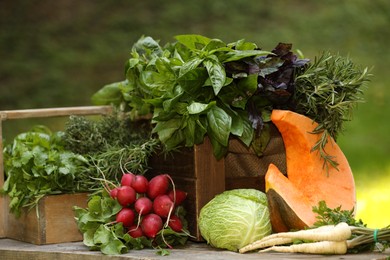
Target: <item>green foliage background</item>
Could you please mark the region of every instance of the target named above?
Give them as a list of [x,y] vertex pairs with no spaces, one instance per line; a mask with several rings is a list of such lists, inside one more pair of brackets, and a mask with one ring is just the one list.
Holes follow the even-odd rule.
[[[312,58],[324,50],[329,50],[345,56],[349,55],[354,62],[364,67],[372,67],[373,78],[365,94],[366,103],[359,105],[355,112],[353,121],[347,123],[345,134],[340,136],[338,141],[349,160],[357,179],[358,186],[366,180],[378,180],[390,174],[390,125],[389,121],[390,107],[389,74],[390,53],[387,49],[390,43],[390,0],[361,0],[347,1],[331,0],[315,1],[293,0],[246,0],[212,0],[183,1],[175,0],[116,0],[86,1],[70,0],[2,0],[0,6],[0,110],[69,106],[90,105],[90,96],[105,84],[123,79],[124,65],[133,43],[142,35],[147,35],[164,42],[173,41],[173,35],[189,33],[201,34],[213,38],[219,38],[228,43],[243,38],[255,42],[265,50],[270,50],[279,42],[291,42],[295,50],[301,50],[307,58]],[[4,130],[6,135],[11,135],[23,128],[19,124]]]

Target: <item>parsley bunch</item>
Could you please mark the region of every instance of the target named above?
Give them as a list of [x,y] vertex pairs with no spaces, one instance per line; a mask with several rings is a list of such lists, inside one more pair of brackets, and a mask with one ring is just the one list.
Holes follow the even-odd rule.
[[15,137],[12,144],[7,145],[4,150],[4,164],[6,179],[1,193],[7,193],[10,198],[10,210],[18,216],[22,207],[34,207],[43,196],[49,194],[56,194],[66,192],[71,192],[88,189],[90,178],[85,174],[80,174],[80,169],[86,165],[87,161],[85,157],[71,152],[64,149],[62,138],[63,132],[52,132],[45,126],[34,127],[31,131],[22,133]]

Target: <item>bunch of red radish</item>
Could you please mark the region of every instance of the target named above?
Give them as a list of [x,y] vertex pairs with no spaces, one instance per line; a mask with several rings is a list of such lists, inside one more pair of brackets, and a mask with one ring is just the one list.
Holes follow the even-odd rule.
[[[132,173],[124,173],[121,179],[121,185],[115,188],[110,191],[110,196],[118,201],[122,208],[116,215],[116,222],[121,222],[128,232],[128,234],[134,238],[145,236],[152,239],[164,228],[169,227],[176,232],[181,232],[183,228],[182,221],[179,216],[174,214],[175,208],[181,204],[185,200],[187,193],[181,190],[175,188],[172,178],[167,174],[161,174],[156,176],[149,180],[144,175],[136,175]],[[170,184],[172,184],[172,189]]]

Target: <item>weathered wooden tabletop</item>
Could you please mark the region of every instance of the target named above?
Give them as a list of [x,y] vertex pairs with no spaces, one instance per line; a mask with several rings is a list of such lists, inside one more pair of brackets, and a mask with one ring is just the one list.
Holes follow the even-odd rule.
[[197,243],[189,242],[186,246],[170,250],[170,255],[166,256],[160,256],[156,254],[156,250],[151,249],[133,250],[126,254],[115,256],[106,256],[98,252],[89,251],[81,242],[46,245],[35,245],[8,239],[0,239],[0,260],[33,260],[37,259],[42,260],[74,260],[78,259],[87,260],[112,259],[114,260],[119,259],[147,260],[162,259],[176,259],[205,260],[209,259],[216,260],[232,260],[238,259],[242,260],[261,259],[348,259],[360,260],[373,259],[390,259],[390,250],[383,253],[376,253],[337,255],[333,256],[294,254],[268,253],[264,254],[255,253],[241,254],[224,250],[220,250],[214,249],[204,243]]

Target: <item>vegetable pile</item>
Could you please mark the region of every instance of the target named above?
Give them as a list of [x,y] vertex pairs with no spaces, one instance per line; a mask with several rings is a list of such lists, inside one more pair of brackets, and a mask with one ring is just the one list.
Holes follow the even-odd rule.
[[[157,248],[160,255],[168,254],[167,248],[185,243],[189,236],[182,203],[186,197],[186,192],[176,189],[173,181],[168,174],[161,174],[149,180],[143,176],[148,169],[148,157],[161,146],[165,152],[202,143],[206,135],[210,139],[215,157],[220,160],[227,154],[230,138],[237,138],[260,157],[270,140],[270,124],[275,124],[282,136],[286,149],[287,173],[282,173],[271,163],[266,176],[266,194],[254,189],[238,189],[224,192],[202,207],[199,218],[199,229],[205,240],[212,246],[242,253],[256,249],[290,252],[325,253],[332,254],[348,252],[374,242],[367,237],[374,236],[376,242],[389,239],[388,228],[381,230],[369,230],[356,221],[352,223],[341,219],[322,222],[320,229],[288,233],[292,229],[312,228],[317,218],[332,210],[322,207],[317,211],[312,207],[322,200],[343,213],[353,213],[356,200],[353,176],[346,159],[335,141],[345,121],[350,119],[354,106],[361,101],[362,87],[368,79],[368,71],[357,67],[349,59],[325,52],[311,61],[292,53],[292,44],[280,43],[271,51],[263,51],[254,43],[243,40],[229,43],[199,35],[177,35],[174,42],[163,46],[150,37],[142,37],[134,44],[125,68],[125,80],[104,86],[91,97],[95,105],[113,105],[116,110],[114,115],[97,122],[81,117],[71,117],[64,132],[33,131],[19,135],[5,150],[5,169],[8,176],[2,190],[11,197],[10,208],[16,213],[24,206],[34,206],[43,195],[63,192],[92,191],[87,209],[75,207],[76,220],[85,244],[92,250],[99,250],[105,254],[118,254],[141,248]],[[345,229],[345,236],[335,239],[324,230]],[[271,230],[284,233],[270,235]]]
[[153,248],[157,248],[159,254],[170,254],[165,248],[171,248],[175,245],[182,245],[186,242],[189,235],[185,218],[185,212],[181,204],[182,204],[188,194],[181,190],[175,188],[173,180],[168,174],[163,174],[153,177],[150,181],[142,175],[136,175],[132,173],[126,173],[122,176],[120,185],[115,185],[103,179],[105,190],[90,198],[87,209],[75,207],[76,219],[78,226],[84,237],[83,242],[93,250],[99,250],[105,254],[120,254],[132,249]]

